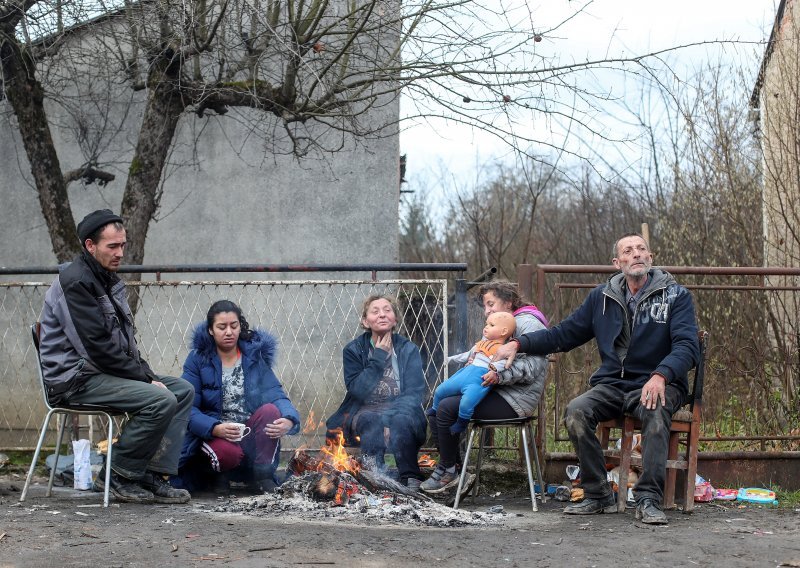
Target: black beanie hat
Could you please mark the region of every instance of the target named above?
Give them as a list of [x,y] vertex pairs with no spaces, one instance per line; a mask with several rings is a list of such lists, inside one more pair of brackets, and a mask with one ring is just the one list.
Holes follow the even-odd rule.
[[108,224],[116,222],[122,223],[123,219],[108,209],[101,209],[88,214],[77,226],[77,231],[81,244],[84,245],[87,238],[89,238],[94,232]]

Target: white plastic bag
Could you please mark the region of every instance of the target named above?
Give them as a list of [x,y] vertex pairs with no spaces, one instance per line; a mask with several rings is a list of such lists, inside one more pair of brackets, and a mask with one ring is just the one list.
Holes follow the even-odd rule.
[[91,442],[86,439],[72,441],[73,446],[74,462],[74,488],[78,490],[89,490],[92,486],[92,476],[90,460]]

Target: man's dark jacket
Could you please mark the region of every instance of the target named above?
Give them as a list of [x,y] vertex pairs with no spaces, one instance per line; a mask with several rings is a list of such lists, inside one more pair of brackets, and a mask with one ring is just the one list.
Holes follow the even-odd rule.
[[125,285],[115,273],[106,270],[85,250],[72,262],[61,266],[59,274],[47,292],[41,315],[40,350],[44,377],[50,402],[57,403],[78,390],[90,377],[102,373],[138,381],[149,382],[157,378],[145,360],[141,358],[134,336],[133,318],[126,297]]
[[549,329],[520,336],[520,352],[538,354],[565,352],[596,338],[601,364],[590,378],[590,385],[610,384],[629,392],[642,387],[655,372],[660,374],[686,394],[688,390],[687,373],[697,364],[699,357],[698,331],[692,298],[688,290],[678,284],[670,274],[654,267],[649,271],[648,280],[635,306],[633,317],[629,315],[625,294],[626,283],[623,273],[614,274],[606,283],[595,288],[577,310],[559,324]]

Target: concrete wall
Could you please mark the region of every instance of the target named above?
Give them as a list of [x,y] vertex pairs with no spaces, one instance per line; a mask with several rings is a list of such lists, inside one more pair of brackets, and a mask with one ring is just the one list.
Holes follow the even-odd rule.
[[[395,127],[370,140],[358,140],[334,130],[311,130],[341,151],[298,158],[274,150],[285,150],[287,141],[273,115],[235,108],[223,116],[198,117],[189,110],[181,119],[163,179],[163,192],[157,219],[151,223],[144,260],[147,264],[223,264],[389,263],[398,261],[399,140]],[[89,146],[99,140],[99,166],[116,174],[116,180],[104,188],[73,183],[68,189],[75,222],[92,210],[107,207],[119,211],[147,92],[135,92],[115,75],[103,76],[102,48],[94,34],[114,23],[102,22],[97,29],[85,29],[73,35],[60,60],[43,62],[39,75],[51,96],[45,103],[63,171],[77,168],[87,160]],[[333,399],[341,397],[340,348],[359,331],[352,305],[360,305],[361,296],[346,302],[330,296],[315,303],[282,298],[281,308],[295,314],[279,325],[269,322],[276,310],[264,294],[238,300],[255,325],[265,325],[282,338],[281,361],[303,355],[327,353],[305,367],[304,387],[295,403],[303,410],[321,405],[327,411]],[[7,100],[0,101],[0,244],[0,267],[54,266],[56,262],[13,113]],[[28,329],[42,305],[39,299],[8,302],[0,311],[4,358],[1,374],[8,394],[0,403],[0,421],[33,434],[39,426],[37,416],[42,410],[37,378],[32,367]],[[160,314],[163,321],[138,319],[140,343],[165,350],[154,363],[157,372],[179,371],[189,338],[189,324],[174,330],[175,312],[194,322],[202,320],[210,302],[230,292],[210,289],[200,298],[187,298],[185,307],[173,294],[147,298],[149,314]],[[357,120],[371,127],[398,122],[398,100],[388,98]],[[314,327],[323,319],[316,313],[338,318],[337,333],[331,336]],[[214,275],[205,279],[281,279],[282,275]],[[300,345],[293,336],[291,325],[302,320],[310,328]],[[52,276],[8,276],[5,281],[33,280],[50,282]],[[283,278],[298,279],[331,277],[324,274],[286,274]],[[336,274],[338,278],[368,278],[370,274]],[[2,445],[24,445],[16,434]],[[293,386],[300,383],[288,370],[284,379]],[[164,279],[191,279],[204,275],[176,275]],[[27,293],[13,290],[3,296],[19,298]],[[305,308],[310,315],[295,319]]]
[[[181,120],[164,176],[161,206],[148,234],[145,263],[342,263],[397,262],[398,253],[399,140],[395,126],[370,140],[356,139],[337,130],[312,127],[310,133],[327,141],[326,147],[342,147],[341,151],[298,158],[285,154],[289,143],[274,115],[233,107],[226,115],[198,118],[190,109]],[[87,160],[87,148],[98,139],[100,167],[113,171],[118,178],[105,188],[72,183],[68,190],[76,222],[91,210],[107,206],[118,211],[143,111],[145,92],[135,92],[117,76],[98,73],[98,69],[111,67],[93,33],[106,31],[114,23],[104,22],[71,36],[70,44],[61,51],[61,60],[43,62],[39,74],[48,92],[54,95],[46,104],[63,171],[79,167]],[[9,102],[0,100],[0,190],[5,205],[0,209],[0,266],[50,265],[55,262],[28,164]],[[396,99],[387,99],[357,119],[369,128],[396,123],[400,108]]]
[[[766,266],[800,267],[800,139],[800,30],[797,23],[800,16],[800,2],[786,2],[783,17],[774,29],[760,93],[760,120],[763,154],[763,193],[764,261]],[[797,293],[789,291],[772,294],[769,306],[770,342],[786,354],[796,353],[800,345],[800,323],[798,319],[800,304]],[[777,373],[780,377],[780,383],[776,385],[775,392],[790,393],[784,404],[792,406],[791,395],[800,392],[800,377],[792,366],[782,370],[778,365]],[[779,287],[800,287],[800,278],[794,276],[776,277],[766,278],[768,285]],[[789,415],[780,425],[787,431],[794,427],[793,420]]]

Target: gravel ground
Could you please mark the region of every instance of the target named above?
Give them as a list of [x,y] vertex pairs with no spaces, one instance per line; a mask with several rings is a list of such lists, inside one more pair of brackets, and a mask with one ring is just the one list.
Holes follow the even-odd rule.
[[[0,567],[83,566],[231,566],[242,567],[295,565],[364,567],[387,566],[559,566],[800,566],[800,510],[735,504],[698,504],[691,516],[670,510],[668,527],[650,527],[635,521],[631,510],[625,514],[578,517],[562,515],[563,504],[550,500],[534,514],[524,496],[493,493],[465,503],[464,512],[454,516],[449,508],[406,500],[387,507],[386,515],[366,512],[382,505],[373,502],[348,509],[320,507],[290,496],[224,498],[197,496],[187,505],[142,505],[118,504],[102,509],[102,494],[57,488],[53,497],[44,497],[45,479],[33,486],[25,503],[18,502],[23,482],[18,475],[0,476]],[[417,513],[397,515],[397,509],[410,508]],[[440,523],[449,518],[462,518],[466,522]]]

